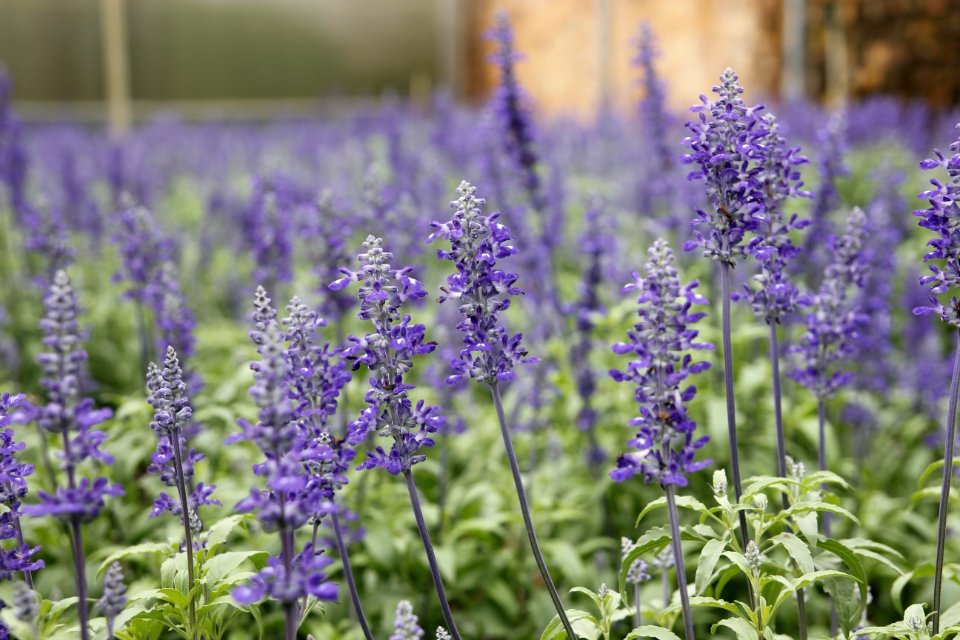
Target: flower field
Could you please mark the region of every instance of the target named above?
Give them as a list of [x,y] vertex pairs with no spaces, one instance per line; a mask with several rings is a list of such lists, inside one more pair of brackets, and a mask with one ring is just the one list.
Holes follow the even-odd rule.
[[809,103],[761,104],[732,69],[722,69],[685,114],[669,111],[652,32],[641,28],[635,65],[641,96],[632,114],[604,112],[592,123],[537,118],[514,72],[521,61],[505,18],[490,33],[501,83],[487,105],[462,106],[438,92],[427,105],[395,99],[255,123],[154,119],[120,138],[75,123],[26,124],[14,112],[10,79],[0,74],[0,499],[1,639],[441,639],[946,638],[960,634],[960,495],[951,490],[960,368],[960,148],[955,115],[882,97],[830,109]]

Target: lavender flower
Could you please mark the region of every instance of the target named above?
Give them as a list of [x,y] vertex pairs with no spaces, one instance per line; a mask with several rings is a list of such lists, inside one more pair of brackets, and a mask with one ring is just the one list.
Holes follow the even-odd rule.
[[861,309],[855,305],[849,290],[863,286],[864,272],[862,251],[866,218],[858,207],[851,212],[845,234],[831,242],[831,253],[835,256],[834,261],[827,269],[819,291],[814,295],[805,321],[806,331],[797,345],[790,350],[799,357],[800,364],[787,375],[810,390],[820,399],[830,396],[849,381],[853,374],[848,371],[838,369],[855,351],[861,325],[867,320]]
[[455,372],[447,380],[452,384],[467,375],[482,383],[490,384],[514,379],[514,365],[538,362],[537,358],[529,357],[523,347],[521,334],[510,335],[498,319],[498,314],[509,308],[512,296],[522,295],[524,291],[515,285],[518,275],[495,267],[497,260],[517,254],[516,248],[509,243],[511,238],[509,229],[499,222],[499,211],[488,216],[481,215],[486,201],[476,197],[476,188],[463,180],[457,189],[458,199],[450,203],[455,212],[453,218],[445,223],[432,222],[436,231],[428,237],[428,243],[440,238],[450,241],[450,250],[438,250],[437,257],[456,263],[457,273],[448,277],[440,302],[452,299],[458,302],[462,320],[456,327],[462,331],[465,347],[451,364]]
[[424,632],[418,623],[418,618],[414,613],[412,604],[408,601],[404,600],[398,603],[396,610],[394,622],[394,630],[388,640],[417,640],[424,636]]
[[23,140],[23,126],[13,109],[12,100],[12,81],[5,67],[0,64],[0,181],[5,187],[10,208],[18,217],[22,215],[26,207],[26,195],[28,158]]
[[38,636],[36,626],[40,610],[40,604],[38,600],[36,592],[31,589],[25,582],[14,582],[14,588],[12,605],[13,613],[17,619],[31,626],[34,636]]
[[831,116],[824,127],[817,131],[819,150],[817,161],[818,182],[811,210],[811,228],[803,247],[804,262],[810,277],[819,277],[828,263],[830,257],[822,252],[833,234],[830,215],[840,207],[841,202],[836,183],[837,178],[849,174],[849,169],[844,162],[844,156],[847,150],[846,133],[846,118],[842,111]]
[[0,503],[7,508],[0,516],[0,540],[16,539],[16,547],[13,551],[0,553],[0,576],[12,576],[15,571],[23,571],[28,587],[33,588],[31,571],[44,567],[43,561],[32,559],[32,555],[41,547],[30,548],[25,542],[21,527],[22,501],[28,491],[27,477],[34,473],[34,465],[19,462],[16,458],[16,454],[24,450],[26,445],[14,440],[14,431],[6,426],[11,422],[9,414],[11,410],[17,409],[23,402],[23,396],[4,393],[0,398],[0,469]]
[[476,197],[476,188],[463,180],[457,189],[458,199],[449,204],[455,211],[452,219],[445,223],[430,223],[437,230],[428,237],[428,243],[440,237],[450,241],[450,250],[437,250],[438,259],[454,262],[457,272],[449,277],[439,303],[451,298],[458,301],[462,320],[457,326],[463,333],[464,348],[451,364],[455,373],[447,379],[453,384],[467,375],[490,387],[503,441],[528,539],[542,579],[549,592],[558,616],[570,640],[575,640],[576,636],[542,555],[534,527],[499,388],[500,382],[513,379],[515,364],[536,362],[536,358],[529,357],[523,346],[521,333],[510,336],[499,320],[498,314],[509,307],[512,296],[523,294],[515,285],[518,275],[496,268],[497,260],[516,254],[516,249],[510,243],[510,231],[498,221],[499,213],[483,216],[484,200]]
[[126,592],[127,587],[124,581],[124,576],[121,565],[117,562],[113,562],[107,569],[104,580],[104,588],[102,597],[97,602],[97,607],[106,620],[107,640],[113,640],[116,617],[123,612],[127,602]]
[[357,273],[342,267],[343,277],[329,285],[334,290],[343,289],[349,282],[359,282],[360,318],[372,322],[375,331],[360,338],[351,336],[344,350],[344,356],[354,363],[354,370],[365,364],[373,375],[370,380],[371,388],[365,398],[368,406],[357,420],[351,424],[351,438],[359,441],[368,431],[377,430],[381,436],[393,438],[390,453],[378,446],[358,469],[381,467],[395,475],[404,472],[426,458],[418,450],[436,444],[430,434],[437,432],[446,422],[437,407],[428,406],[422,401],[413,404],[407,396],[413,385],[404,383],[403,375],[412,368],[414,356],[432,352],[437,344],[425,341],[424,325],[412,324],[410,315],[402,316],[400,312],[404,302],[421,298],[427,294],[419,281],[410,276],[411,268],[395,269],[389,264],[392,254],[383,250],[381,239],[369,236],[363,244],[365,251],[357,256],[362,266]]
[[254,262],[253,280],[259,282],[264,282],[269,292],[278,284],[292,279],[293,233],[294,220],[291,203],[280,190],[284,183],[278,179],[272,181],[260,179],[255,182],[252,197],[245,217],[243,232]]
[[537,169],[539,158],[535,148],[535,134],[526,95],[517,81],[514,64],[523,58],[514,50],[514,35],[506,14],[501,12],[496,15],[495,27],[486,34],[486,39],[495,41],[499,49],[490,58],[499,69],[501,74],[500,83],[494,93],[492,100],[494,114],[498,122],[504,151],[513,161],[520,174],[522,184],[528,195],[532,207],[541,213],[546,206]]
[[425,341],[425,326],[412,324],[410,315],[400,315],[403,305],[427,295],[421,283],[410,275],[412,268],[395,269],[389,264],[393,254],[384,251],[382,239],[368,236],[363,245],[365,251],[357,256],[361,266],[357,272],[341,267],[342,277],[330,284],[331,290],[341,290],[352,282],[359,282],[360,319],[370,321],[375,331],[360,338],[351,335],[343,355],[354,363],[354,370],[364,365],[371,371],[370,388],[365,398],[368,406],[350,426],[351,436],[359,441],[372,429],[378,430],[379,435],[393,439],[389,455],[379,445],[357,469],[382,467],[392,474],[403,474],[443,615],[455,639],[460,638],[449,606],[430,537],[423,516],[412,467],[426,458],[419,449],[435,445],[431,434],[440,430],[446,421],[437,407],[427,406],[421,400],[414,406],[408,395],[414,387],[403,379],[413,366],[413,357],[432,352],[436,345]]
[[60,436],[63,445],[62,464],[67,476],[67,483],[57,487],[55,493],[38,492],[41,503],[24,506],[23,513],[34,517],[53,516],[70,525],[73,548],[75,576],[78,594],[81,638],[87,640],[89,636],[84,553],[81,525],[96,518],[104,507],[106,498],[123,494],[122,488],[103,477],[77,479],[78,466],[87,459],[106,464],[112,463],[112,457],[99,449],[107,434],[91,429],[113,415],[109,409],[95,409],[92,399],[80,399],[80,373],[87,356],[80,339],[76,296],[66,272],[58,271],[44,301],[45,315],[41,323],[44,344],[50,351],[41,353],[38,359],[44,374],[40,382],[46,391],[47,404],[37,410],[37,424],[43,430]]
[[711,211],[699,209],[693,223],[694,239],[684,244],[685,251],[699,246],[706,257],[732,266],[747,251],[744,242],[748,233],[757,229],[761,221],[758,202],[763,196],[757,174],[761,168],[756,164],[757,142],[766,132],[763,122],[757,114],[763,107],[746,107],[740,96],[743,92],[736,73],[728,68],[721,77],[721,84],[712,88],[718,97],[715,101],[701,95],[702,105],[692,107],[691,112],[698,114],[698,120],[685,123],[691,134],[683,142],[691,151],[682,157],[682,163],[696,166],[687,179],[704,182]]
[[188,393],[194,395],[202,389],[203,381],[199,374],[187,366],[187,362],[194,356],[196,340],[193,333],[196,326],[196,319],[187,302],[181,286],[177,267],[173,261],[166,261],[160,267],[155,284],[151,289],[153,293],[150,305],[154,312],[156,327],[160,334],[156,343],[157,353],[165,353],[170,346],[174,349],[182,361],[183,371]]
[[643,75],[641,82],[644,94],[638,105],[638,110],[645,135],[650,142],[657,167],[661,169],[670,169],[674,164],[674,156],[668,134],[672,120],[666,105],[666,95],[665,86],[656,69],[655,62],[658,55],[655,36],[652,27],[647,21],[640,25],[639,33],[636,39],[637,53],[633,61],[642,71]]
[[644,274],[634,273],[634,282],[624,287],[624,292],[638,292],[638,320],[628,335],[630,341],[613,345],[614,353],[635,355],[625,371],[611,370],[610,374],[617,382],[632,382],[636,387],[636,399],[640,406],[640,415],[629,422],[630,426],[639,428],[638,435],[628,443],[638,452],[621,455],[610,477],[619,482],[636,475],[642,475],[647,482],[655,481],[662,485],[686,486],[688,473],[704,468],[709,462],[694,460],[696,451],[709,439],[705,436],[694,440],[695,424],[687,414],[686,403],[693,399],[697,389],[693,386],[682,386],[686,379],[709,368],[709,363],[694,361],[689,351],[711,349],[712,345],[696,342],[698,332],[691,327],[707,314],[691,311],[693,304],[706,304],[706,299],[696,292],[697,281],[681,286],[671,249],[664,240],[658,240],[648,252],[649,257]]
[[932,275],[922,277],[919,283],[931,289],[930,306],[918,306],[912,311],[916,315],[926,315],[936,312],[944,323],[955,330],[956,348],[950,391],[946,430],[943,477],[940,498],[938,524],[938,540],[935,563],[932,631],[938,634],[941,614],[942,571],[943,567],[949,503],[950,484],[953,474],[953,462],[956,433],[957,404],[960,391],[960,303],[954,295],[948,304],[943,304],[937,296],[946,293],[960,284],[960,231],[958,231],[960,212],[957,201],[960,196],[960,139],[949,146],[954,153],[948,160],[940,150],[935,150],[935,158],[925,160],[919,165],[926,170],[942,169],[946,172],[948,180],[931,179],[932,188],[920,194],[920,198],[928,201],[928,207],[913,214],[921,218],[920,225],[938,236],[927,243],[932,249],[924,258],[925,262],[932,260],[942,260],[943,268],[935,264],[930,266]]
[[782,210],[788,198],[809,197],[809,193],[803,190],[798,167],[808,161],[800,153],[799,147],[786,147],[786,141],[779,135],[779,125],[774,116],[768,113],[760,117],[765,132],[755,142],[760,170],[756,175],[759,191],[759,214],[762,218],[756,229],[756,234],[748,245],[748,250],[758,262],[761,271],[754,277],[755,287],[745,286],[746,298],[751,303],[754,313],[768,324],[779,324],[784,316],[796,310],[798,306],[808,302],[790,282],[786,269],[790,261],[800,253],[788,234],[792,231],[803,229],[808,223],[792,213],[788,218]]
[[286,618],[286,632],[288,640],[295,638],[298,626],[296,602],[308,596],[328,600],[336,598],[336,587],[328,582],[321,570],[331,562],[308,543],[300,554],[295,555],[295,531],[306,523],[317,510],[317,497],[309,488],[309,476],[305,466],[324,454],[308,444],[297,423],[295,407],[289,396],[290,363],[283,348],[283,335],[277,322],[277,313],[262,287],[257,288],[254,303],[254,330],[249,334],[261,359],[252,365],[255,382],[249,393],[260,408],[256,425],[241,420],[244,438],[256,444],[264,454],[265,461],[254,466],[255,473],[265,478],[266,489],[252,489],[249,497],[236,505],[239,512],[255,511],[267,531],[278,531],[281,542],[281,558],[272,557],[264,568],[246,585],[237,588],[233,595],[240,604],[249,604],[271,596],[283,605]]

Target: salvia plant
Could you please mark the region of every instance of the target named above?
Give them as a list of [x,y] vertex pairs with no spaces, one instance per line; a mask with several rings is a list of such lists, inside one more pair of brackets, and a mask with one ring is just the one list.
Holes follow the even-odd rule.
[[[776,114],[747,102],[737,74],[729,69],[691,114],[682,144],[667,97],[670,40],[643,26],[634,46],[639,103],[627,112],[605,98],[594,121],[546,118],[522,85],[522,32],[502,16],[490,19],[496,91],[485,106],[459,105],[446,93],[425,100],[394,97],[255,124],[158,118],[113,137],[88,124],[20,120],[7,73],[0,72],[0,384],[0,530],[0,636],[25,640],[181,640],[475,638],[556,640],[890,638],[942,640],[960,635],[954,478],[960,349],[958,200],[960,141],[920,162],[956,117],[886,96],[849,101],[840,114],[805,100],[779,104]],[[918,283],[919,235],[929,232],[928,270]],[[911,227],[907,195],[921,190],[920,230]],[[924,170],[934,178],[930,187],[913,186]],[[459,185],[449,210],[443,194]],[[781,386],[781,370],[800,384]]]

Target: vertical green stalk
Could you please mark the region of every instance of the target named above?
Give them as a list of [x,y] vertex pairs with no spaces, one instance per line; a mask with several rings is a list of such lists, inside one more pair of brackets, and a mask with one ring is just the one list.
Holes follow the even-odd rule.
[[671,533],[671,539],[674,556],[674,564],[681,605],[686,640],[695,640],[695,636],[686,578],[684,561],[679,524],[679,518],[675,500],[673,485],[665,484],[663,488],[666,496],[668,515]]
[[174,457],[177,486],[181,507],[181,517],[184,529],[187,570],[189,606],[189,616],[190,628],[193,632],[193,636],[196,637],[196,607],[192,591],[195,584],[194,551],[190,518],[191,513],[184,475],[183,464],[183,456],[180,444],[180,428],[174,428],[169,433],[174,449]]
[[957,342],[956,346],[951,384],[947,418],[943,476],[939,506],[937,546],[934,579],[934,595],[932,625],[933,635],[939,633],[941,605],[942,578],[947,524],[947,516],[951,481],[954,474],[953,460],[956,435],[956,422],[958,395],[960,388],[960,329],[956,333]]
[[576,640],[577,636],[567,616],[562,602],[551,577],[543,557],[536,535],[519,466],[514,449],[502,402],[500,391],[497,383],[490,383],[494,403],[497,413],[502,437],[520,506],[528,539],[541,576],[552,600],[559,619],[569,637],[569,640]]

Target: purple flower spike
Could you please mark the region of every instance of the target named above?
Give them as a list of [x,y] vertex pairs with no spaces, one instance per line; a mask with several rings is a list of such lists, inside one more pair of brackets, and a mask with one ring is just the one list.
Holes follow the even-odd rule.
[[364,364],[371,371],[370,388],[365,399],[369,406],[350,426],[350,440],[360,442],[368,431],[375,428],[381,436],[391,438],[393,443],[389,452],[378,446],[358,468],[363,469],[382,467],[392,474],[400,474],[426,458],[418,450],[435,445],[432,436],[445,425],[445,417],[439,414],[439,407],[427,406],[421,401],[414,406],[407,393],[415,387],[404,382],[404,375],[412,368],[414,356],[433,352],[437,344],[425,340],[425,326],[411,323],[410,316],[400,314],[405,301],[421,298],[427,294],[420,282],[410,275],[413,268],[394,269],[390,264],[392,254],[383,250],[381,239],[369,236],[363,244],[365,252],[357,255],[362,267],[357,273],[342,267],[343,278],[331,284],[331,288],[342,288],[351,282],[359,282],[360,318],[373,324],[374,332],[361,337],[351,336],[343,352],[344,357],[353,363],[354,371]]
[[510,335],[499,321],[499,313],[509,308],[512,296],[523,295],[523,290],[515,285],[519,275],[497,268],[497,260],[517,254],[508,228],[499,222],[499,211],[487,216],[482,215],[486,200],[476,197],[476,187],[463,180],[457,189],[458,199],[449,204],[455,211],[452,219],[446,223],[433,222],[434,232],[428,238],[428,243],[440,238],[450,241],[450,250],[438,249],[437,257],[455,263],[457,272],[448,278],[439,303],[451,298],[458,303],[462,319],[457,328],[463,332],[464,347],[457,358],[450,363],[455,372],[447,379],[453,384],[467,375],[482,383],[512,380],[514,365],[538,362],[537,358],[528,356],[520,334]]
[[864,269],[862,250],[864,238],[865,216],[858,207],[851,212],[845,234],[831,243],[831,253],[835,256],[833,264],[827,269],[821,287],[811,301],[810,310],[806,317],[806,330],[799,343],[789,351],[800,359],[799,365],[787,375],[811,391],[819,398],[824,398],[834,393],[851,379],[852,373],[836,369],[855,353],[862,325],[867,319],[851,295],[850,289],[863,287]]
[[682,163],[696,166],[688,175],[688,179],[704,182],[711,211],[697,210],[698,216],[693,222],[694,239],[684,244],[685,251],[699,246],[706,257],[731,265],[746,253],[745,236],[756,229],[762,220],[759,203],[763,196],[757,175],[761,170],[757,164],[758,142],[766,133],[763,121],[758,114],[762,106],[746,107],[740,96],[743,92],[736,73],[728,68],[721,77],[721,84],[712,88],[718,97],[715,101],[701,95],[702,104],[691,108],[699,119],[685,124],[692,134],[683,141],[691,152],[683,156]]
[[629,341],[613,345],[614,353],[634,356],[625,371],[611,370],[610,377],[619,382],[632,382],[636,387],[636,399],[640,407],[640,415],[629,422],[629,426],[640,428],[629,444],[638,451],[621,455],[609,476],[617,482],[641,474],[647,482],[655,481],[662,485],[686,486],[687,474],[704,468],[710,461],[694,461],[695,455],[708,439],[707,435],[694,440],[696,424],[687,414],[686,404],[694,398],[697,387],[682,385],[688,377],[709,369],[710,363],[693,360],[690,350],[713,350],[712,344],[695,342],[699,332],[691,327],[707,314],[692,311],[693,304],[706,304],[706,300],[696,292],[697,282],[681,285],[674,263],[673,252],[662,238],[648,251],[649,257],[643,274],[634,272],[635,281],[624,287],[624,291],[638,294],[638,320],[628,335]]

